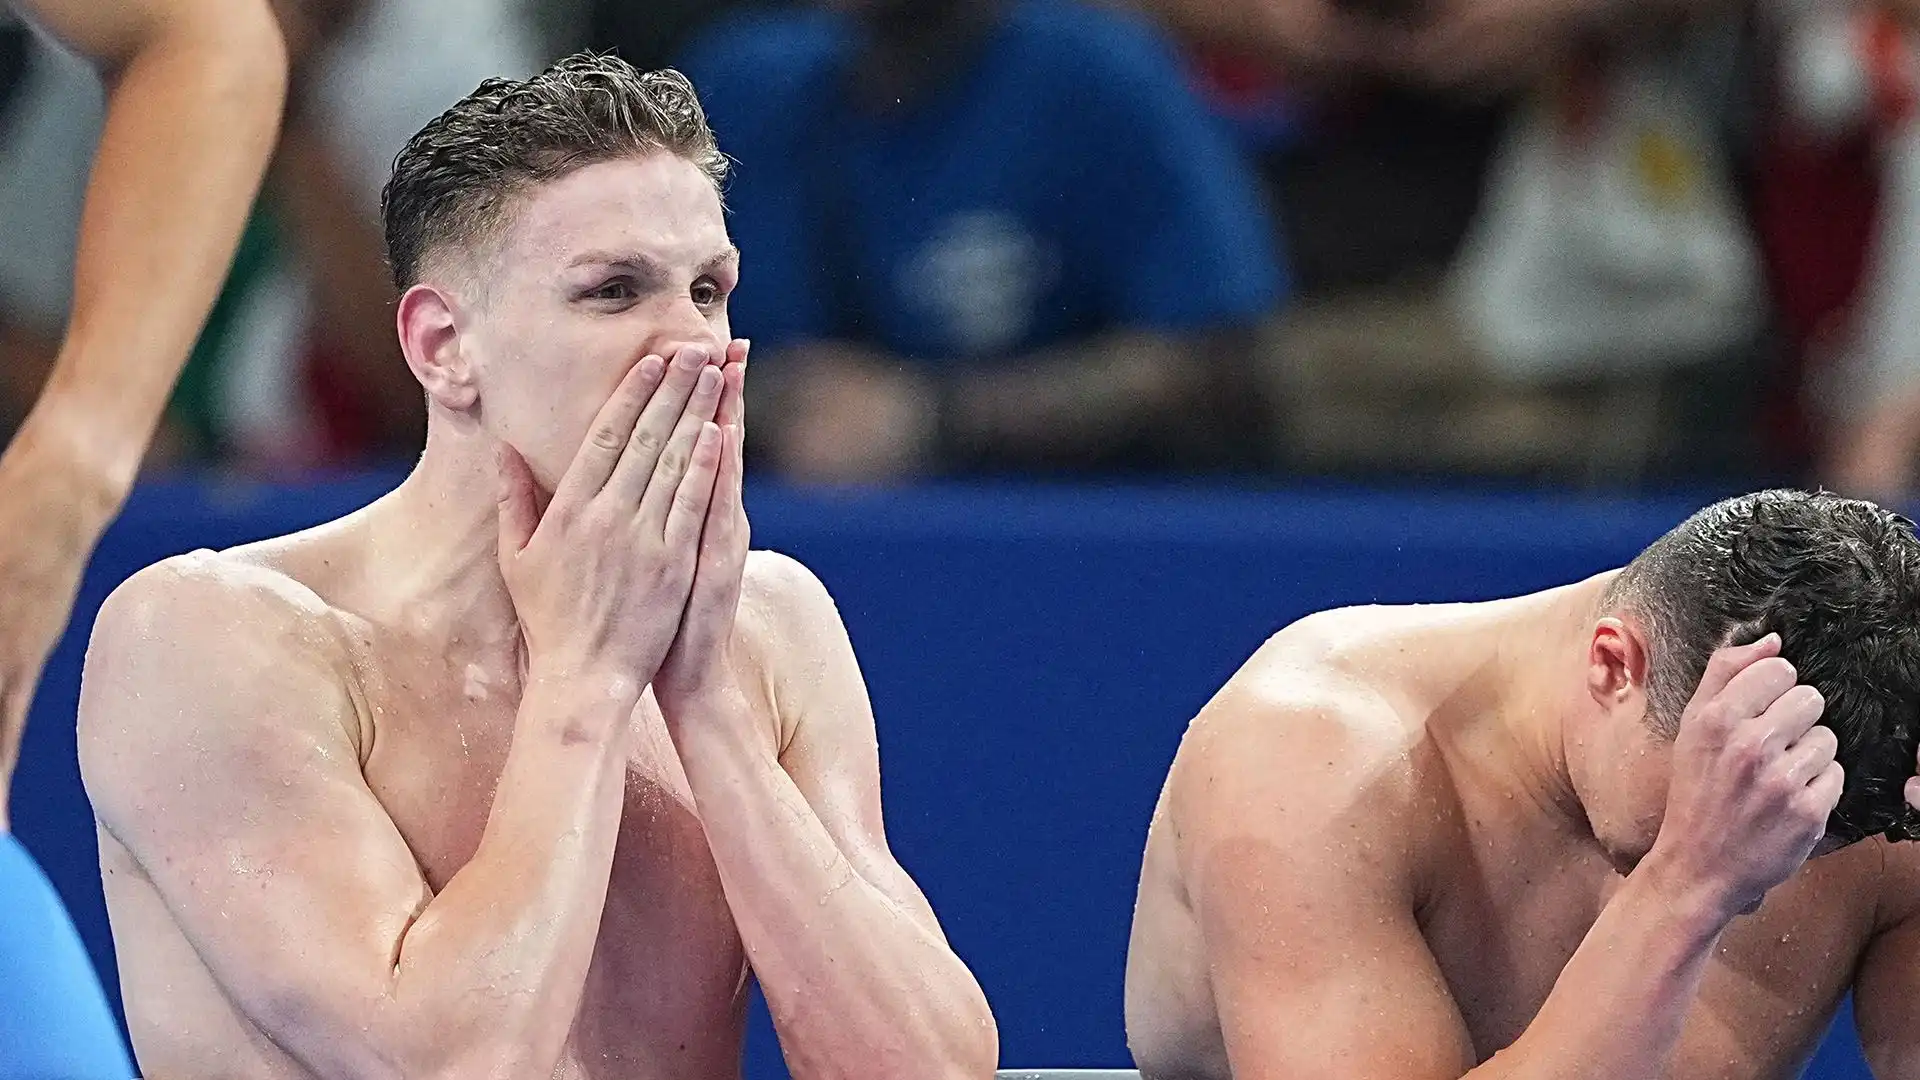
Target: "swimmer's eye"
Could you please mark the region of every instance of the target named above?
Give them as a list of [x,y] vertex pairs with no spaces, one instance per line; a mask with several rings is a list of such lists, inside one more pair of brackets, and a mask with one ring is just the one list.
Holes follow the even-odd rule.
[[623,278],[616,278],[594,289],[586,294],[586,298],[613,302],[630,301],[637,298],[637,293],[630,282]]
[[727,294],[717,281],[709,277],[703,277],[692,286],[690,296],[697,305],[704,308],[714,306],[724,301]]

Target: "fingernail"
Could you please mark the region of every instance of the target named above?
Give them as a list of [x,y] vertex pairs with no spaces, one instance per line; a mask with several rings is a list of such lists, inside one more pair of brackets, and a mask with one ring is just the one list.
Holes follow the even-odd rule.
[[684,348],[676,354],[675,363],[684,370],[695,370],[704,365],[705,357],[702,351],[692,348]]
[[721,379],[718,369],[708,365],[700,373],[697,384],[698,391],[702,393],[710,393],[716,388]]
[[657,380],[662,374],[664,367],[664,360],[658,356],[649,355],[640,362],[639,367],[642,378],[648,381]]

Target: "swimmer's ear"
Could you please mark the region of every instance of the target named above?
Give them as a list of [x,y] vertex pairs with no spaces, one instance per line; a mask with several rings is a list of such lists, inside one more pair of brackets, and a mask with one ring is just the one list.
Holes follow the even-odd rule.
[[1646,645],[1637,627],[1617,617],[1607,616],[1595,624],[1590,641],[1587,680],[1589,691],[1596,703],[1607,709],[1626,708],[1643,699],[1649,657]]
[[463,353],[452,298],[433,285],[416,284],[401,297],[396,314],[397,327],[403,352],[409,367],[432,399],[449,410],[464,411],[475,405],[478,394],[470,364]]

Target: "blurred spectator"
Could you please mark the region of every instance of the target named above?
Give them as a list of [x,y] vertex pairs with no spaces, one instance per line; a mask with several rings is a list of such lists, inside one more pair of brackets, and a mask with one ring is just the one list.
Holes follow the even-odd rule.
[[816,481],[876,480],[932,471],[1242,467],[1261,458],[1266,414],[1252,370],[1253,329],[1280,304],[1285,286],[1255,182],[1219,124],[1204,111],[1161,38],[1130,15],[1065,0],[840,0],[800,10],[739,13],[697,40],[683,60],[738,171],[726,194],[746,268],[732,307],[736,331],[756,339],[754,447],[789,476]]
[[417,452],[424,429],[423,397],[398,352],[393,326],[393,287],[385,265],[378,199],[394,154],[414,130],[487,77],[531,74],[541,62],[519,0],[276,0],[294,67],[287,121],[267,186],[203,341],[183,379],[175,410],[205,452],[255,472],[388,460]]
[[1181,29],[1201,83],[1253,152],[1287,217],[1300,294],[1271,358],[1275,399],[1284,402],[1291,464],[1314,471],[1489,473],[1630,485],[1664,470],[1690,473],[1748,466],[1759,308],[1759,267],[1730,163],[1724,122],[1742,76],[1729,62],[1735,18],[1681,18],[1679,4],[1620,5],[1593,0],[1133,0]]
[[1894,9],[1871,5],[1783,2],[1777,5],[1778,100],[1761,187],[1762,229],[1776,255],[1783,322],[1797,353],[1781,384],[1777,434],[1817,455],[1819,481],[1850,495],[1911,504],[1920,489],[1920,205],[1920,92],[1915,50]]

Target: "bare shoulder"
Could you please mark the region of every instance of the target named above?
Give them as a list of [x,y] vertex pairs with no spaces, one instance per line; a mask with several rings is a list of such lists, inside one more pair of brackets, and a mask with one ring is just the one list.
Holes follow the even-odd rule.
[[805,565],[791,556],[771,550],[757,549],[749,553],[744,570],[742,597],[743,608],[764,619],[776,620],[832,614],[837,618],[832,599],[824,583]]
[[768,550],[753,550],[748,556],[743,574],[741,601],[736,633],[742,647],[762,665],[774,671],[786,671],[791,665],[817,662],[822,646],[838,642],[846,634],[838,609],[826,586],[807,566],[791,556]]
[[1184,863],[1204,845],[1264,834],[1276,842],[1324,849],[1328,841],[1368,841],[1342,850],[1363,853],[1397,875],[1411,870],[1432,804],[1425,789],[1431,778],[1419,765],[1424,723],[1401,712],[1383,674],[1372,679],[1352,662],[1353,646],[1367,637],[1368,615],[1363,609],[1314,615],[1272,636],[1206,705],[1184,734],[1165,793]]
[[254,659],[280,651],[303,652],[323,650],[332,637],[333,611],[315,592],[285,573],[245,554],[200,550],[173,557],[143,568],[113,590],[101,607],[88,650],[88,670],[104,672],[157,653],[187,654],[203,648],[216,650],[223,659]]
[[97,802],[116,786],[136,783],[149,768],[164,767],[182,753],[206,753],[248,725],[313,723],[357,752],[360,736],[349,694],[346,657],[334,612],[315,593],[286,574],[242,554],[200,551],[173,557],[139,571],[115,589],[101,607],[86,653],[78,721],[82,773]]

